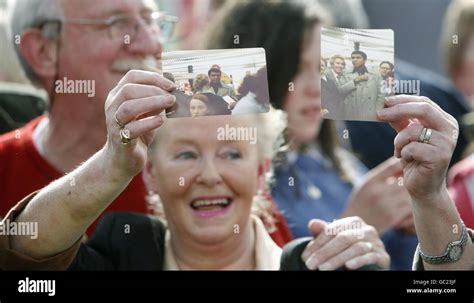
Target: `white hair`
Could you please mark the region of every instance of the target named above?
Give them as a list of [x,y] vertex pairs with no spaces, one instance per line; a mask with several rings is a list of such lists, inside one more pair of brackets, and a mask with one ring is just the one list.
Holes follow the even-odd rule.
[[4,21],[3,18],[0,18],[0,37],[0,58],[2,58],[0,61],[0,77],[2,77],[2,80],[8,82],[14,82],[19,83],[28,84],[29,82],[23,72],[16,54],[10,41],[10,37],[9,33],[8,26]]
[[[38,77],[28,62],[24,58],[21,53],[19,45],[16,41],[21,43],[21,39],[18,41],[18,38],[28,29],[37,27],[42,22],[49,20],[63,20],[63,12],[61,4],[58,0],[10,0],[9,6],[11,7],[10,19],[11,39],[20,62],[25,74],[33,84],[39,86],[40,84]],[[53,30],[51,27],[45,27],[42,32],[45,37],[49,39],[55,39],[59,33],[57,30]]]

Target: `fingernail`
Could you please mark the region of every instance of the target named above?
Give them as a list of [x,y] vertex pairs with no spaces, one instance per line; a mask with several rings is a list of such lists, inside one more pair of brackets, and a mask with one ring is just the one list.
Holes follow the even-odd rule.
[[358,263],[358,262],[354,260],[349,260],[351,261],[346,262],[346,267],[351,268],[349,269],[353,269],[357,267]]
[[318,269],[321,270],[333,270],[333,267],[331,263],[327,262],[325,263],[324,263],[321,265],[320,265]]
[[168,96],[166,103],[168,104],[166,105],[171,105],[175,103],[176,99],[176,97],[172,95],[167,95],[167,98]]
[[302,254],[302,258],[303,260],[307,260],[310,254],[308,251],[304,251]]
[[166,85],[168,90],[169,88],[170,90],[174,88],[175,86],[175,84],[173,82],[169,81],[167,81],[167,85]]
[[313,270],[317,268],[318,268],[320,262],[316,257],[312,257],[308,259],[305,264],[306,264],[306,265],[309,269]]

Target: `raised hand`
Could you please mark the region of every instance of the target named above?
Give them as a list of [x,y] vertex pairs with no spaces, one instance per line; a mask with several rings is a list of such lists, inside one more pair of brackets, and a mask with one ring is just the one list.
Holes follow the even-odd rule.
[[113,158],[117,167],[123,169],[124,174],[136,175],[143,167],[146,162],[147,150],[153,139],[157,128],[163,123],[163,118],[159,115],[165,109],[173,106],[176,98],[168,93],[175,88],[173,83],[157,73],[137,70],[131,70],[125,75],[114,89],[109,94],[105,106],[108,136],[106,148],[109,157]]
[[439,197],[440,191],[445,190],[445,183],[446,173],[457,141],[458,131],[458,123],[452,116],[445,112],[436,104],[428,98],[416,96],[399,95],[386,98],[386,108],[378,112],[378,120],[389,122],[398,133],[394,141],[395,149],[395,156],[401,159],[404,175],[404,184],[413,199],[426,201],[430,201],[430,197]]

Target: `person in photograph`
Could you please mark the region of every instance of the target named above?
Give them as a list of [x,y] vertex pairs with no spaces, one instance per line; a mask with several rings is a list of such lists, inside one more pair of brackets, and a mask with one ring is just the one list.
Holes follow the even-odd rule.
[[[321,81],[321,96],[326,96],[328,95],[330,90],[329,89],[328,80],[325,74],[328,65],[328,61],[325,58],[321,57],[320,67]],[[323,109],[323,115],[325,115],[327,114]]]
[[191,97],[190,106],[190,111],[191,117],[195,117],[204,116],[208,115],[209,111],[208,110],[209,99],[204,95],[200,94],[196,94]]
[[269,101],[268,88],[267,71],[266,67],[262,67],[262,68],[258,70],[256,74],[249,74],[245,76],[238,90],[239,95],[242,96],[232,111],[232,114],[257,113],[261,113],[269,111]]
[[382,61],[379,65],[379,73],[382,78],[383,83],[382,88],[387,96],[395,94],[394,89],[394,84],[395,86],[394,77],[394,66],[391,62],[387,61]]
[[361,81],[366,81],[367,77],[364,75],[359,76],[352,80],[344,73],[346,64],[344,57],[336,54],[332,56],[330,60],[331,68],[326,70],[325,75],[326,82],[323,79],[322,86],[322,102],[323,112],[326,117],[335,118],[344,118],[347,116],[348,110],[344,101],[350,92],[356,89],[356,84]]
[[325,72],[327,67],[327,60],[325,58],[321,58],[321,63],[319,64],[321,64],[320,68],[321,76],[324,81],[328,81],[327,80],[325,76]]
[[348,110],[348,115],[347,120],[377,120],[376,112],[384,107],[384,100],[385,94],[381,88],[382,79],[380,75],[369,72],[366,66],[367,55],[364,51],[356,50],[351,53],[352,64],[354,70],[346,75],[352,80],[362,77],[367,78],[366,81],[361,81],[356,83],[356,87],[346,98],[344,102],[346,110]]
[[193,82],[193,94],[207,92],[211,92],[210,86],[210,80],[207,74],[197,74]]
[[394,77],[394,66],[391,62],[387,61],[382,61],[379,65],[379,73],[383,80],[389,80],[389,79]]
[[233,101],[228,104],[229,109],[233,109],[238,99],[233,87],[224,83],[221,79],[222,73],[221,68],[215,64],[209,69],[208,74],[210,81],[210,92],[220,97],[224,97],[229,96]]

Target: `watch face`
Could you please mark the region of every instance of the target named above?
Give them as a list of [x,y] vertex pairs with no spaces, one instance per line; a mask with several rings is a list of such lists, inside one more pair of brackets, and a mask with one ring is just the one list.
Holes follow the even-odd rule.
[[460,258],[462,254],[462,248],[459,246],[453,246],[449,252],[449,256],[451,260],[456,260],[460,259]]

